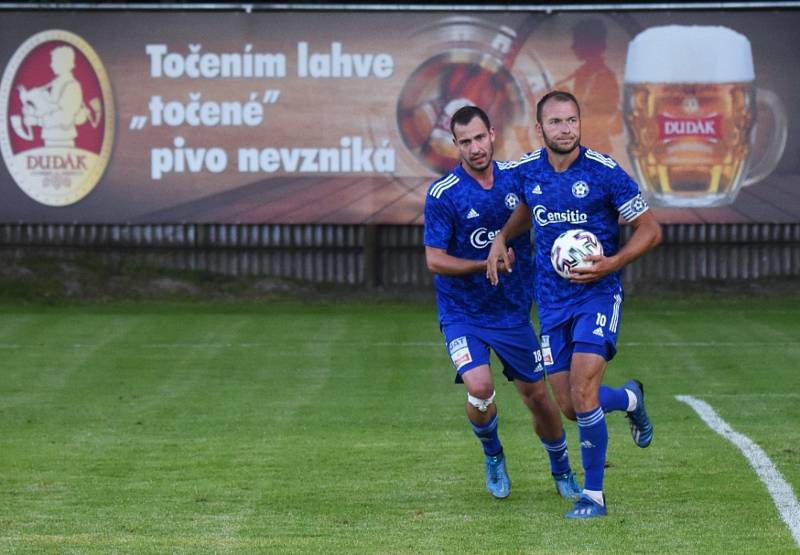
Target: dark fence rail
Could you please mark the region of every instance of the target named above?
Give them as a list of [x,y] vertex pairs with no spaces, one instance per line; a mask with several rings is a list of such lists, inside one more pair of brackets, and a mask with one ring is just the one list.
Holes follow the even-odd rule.
[[[312,282],[363,285],[368,287],[393,286],[431,287],[433,280],[425,265],[422,227],[393,225],[277,224],[246,225],[241,224],[0,224],[0,248],[33,254],[68,256],[90,249],[112,259],[128,259],[147,264],[178,269],[199,270],[236,276],[266,276],[295,279]],[[625,283],[667,283],[708,280],[747,280],[775,277],[800,276],[800,223],[786,224],[685,224],[664,226],[664,242],[658,249],[630,265],[625,274]],[[623,234],[625,240],[632,230],[626,227]]]

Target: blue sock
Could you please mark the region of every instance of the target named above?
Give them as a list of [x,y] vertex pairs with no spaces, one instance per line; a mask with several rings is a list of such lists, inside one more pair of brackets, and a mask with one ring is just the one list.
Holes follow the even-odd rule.
[[613,411],[627,411],[629,399],[625,388],[613,388],[601,384],[599,394],[600,406],[602,407],[603,411],[607,413]]
[[473,430],[475,434],[481,442],[484,452],[488,456],[493,456],[499,454],[502,450],[502,446],[500,442],[497,430],[497,426],[498,422],[497,413],[495,413],[491,420],[486,424],[482,426],[476,424],[470,421]]
[[576,414],[577,418],[583,466],[585,473],[585,483],[584,488],[588,490],[602,491],[608,441],[608,431],[604,411],[599,407],[590,411]]
[[564,432],[559,440],[549,441],[543,438],[539,438],[546,450],[549,456],[550,462],[551,473],[555,475],[559,475],[567,473],[571,471],[567,448],[566,433]]

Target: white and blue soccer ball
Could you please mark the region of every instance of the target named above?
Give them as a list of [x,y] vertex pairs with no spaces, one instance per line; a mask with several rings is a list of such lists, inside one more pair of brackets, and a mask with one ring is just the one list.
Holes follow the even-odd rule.
[[589,231],[581,229],[571,229],[561,234],[554,242],[551,248],[550,258],[554,269],[562,278],[571,279],[571,270],[591,266],[593,262],[582,260],[587,255],[603,255],[603,246],[595,235]]

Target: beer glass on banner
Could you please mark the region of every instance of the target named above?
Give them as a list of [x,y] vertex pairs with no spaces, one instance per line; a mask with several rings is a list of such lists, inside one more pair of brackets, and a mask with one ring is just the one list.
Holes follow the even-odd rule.
[[[623,110],[628,152],[641,188],[655,206],[678,207],[700,207],[725,205],[733,202],[741,187],[760,181],[774,170],[784,151],[786,140],[786,114],[780,99],[773,92],[756,88],[750,42],[745,36],[722,26],[688,26],[670,25],[650,28],[637,35],[629,44],[624,75]],[[765,129],[756,129],[757,110],[769,111],[772,124]],[[762,145],[757,153],[752,147]]]

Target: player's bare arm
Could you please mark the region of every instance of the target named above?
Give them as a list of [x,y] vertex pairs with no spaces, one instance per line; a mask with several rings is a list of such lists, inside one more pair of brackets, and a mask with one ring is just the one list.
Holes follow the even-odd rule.
[[608,257],[597,255],[586,256],[583,260],[594,261],[593,265],[581,268],[572,269],[572,282],[587,283],[595,281],[610,273],[619,270],[631,262],[637,259],[660,244],[662,237],[661,227],[651,212],[647,211],[631,222],[634,232],[628,241],[615,255]]
[[[426,261],[428,269],[434,273],[446,275],[463,275],[473,273],[486,271],[486,260],[472,260],[463,258],[455,257],[449,254],[443,249],[426,246]],[[507,249],[507,258],[512,266],[515,260],[515,256],[512,249]],[[499,267],[501,271],[505,271],[505,263],[501,263]]]
[[524,232],[530,229],[532,224],[527,204],[521,201],[511,215],[503,227],[495,237],[492,243],[489,254],[486,261],[486,276],[494,286],[499,282],[498,271],[504,271],[511,272],[515,261],[509,257],[510,250],[507,246],[507,242]]

